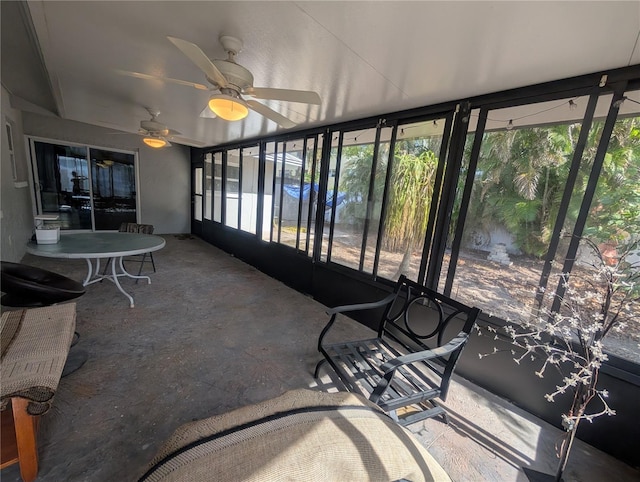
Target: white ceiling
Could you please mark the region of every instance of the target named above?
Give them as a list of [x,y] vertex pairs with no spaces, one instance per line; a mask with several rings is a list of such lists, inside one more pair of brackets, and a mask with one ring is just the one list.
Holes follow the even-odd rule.
[[195,146],[214,145],[283,131],[276,124],[253,112],[243,121],[233,122],[199,117],[211,93],[180,85],[119,75],[119,69],[207,84],[204,74],[167,39],[171,35],[197,44],[211,59],[227,58],[217,38],[223,34],[242,38],[245,47],[236,60],[253,73],[255,86],[317,91],[323,100],[320,106],[274,101],[260,101],[299,124],[295,129],[360,118],[640,63],[640,2],[583,1],[533,2],[403,2],[233,1],[229,2],[147,1],[48,1],[27,3],[59,115],[72,120],[137,133],[140,121],[150,118],[144,107],[162,112],[158,120],[183,134],[182,143]]

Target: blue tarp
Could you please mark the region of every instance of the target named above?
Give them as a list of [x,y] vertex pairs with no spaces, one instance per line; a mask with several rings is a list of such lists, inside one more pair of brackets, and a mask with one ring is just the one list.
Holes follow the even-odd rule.
[[[296,199],[300,199],[300,185],[286,184],[283,187],[284,191],[290,196]],[[311,191],[311,183],[304,183],[302,190],[302,200],[305,201],[309,200],[309,196]],[[333,190],[328,190],[326,197],[326,207],[330,209],[333,205]],[[337,199],[337,205],[340,205],[344,200],[346,193],[338,192]],[[313,192],[317,193],[319,189],[319,184],[313,184]]]

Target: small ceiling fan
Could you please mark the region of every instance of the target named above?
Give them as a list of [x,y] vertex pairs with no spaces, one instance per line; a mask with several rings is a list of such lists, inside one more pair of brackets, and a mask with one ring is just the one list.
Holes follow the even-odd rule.
[[151,116],[151,120],[142,120],[140,123],[140,128],[138,132],[144,136],[143,141],[145,144],[153,148],[171,147],[169,140],[171,137],[181,135],[181,133],[175,130],[169,128],[156,120],[160,113],[147,108],[147,110]]
[[253,87],[254,77],[250,71],[236,62],[235,57],[242,50],[243,42],[235,37],[222,35],[219,39],[228,56],[226,60],[218,59],[210,60],[198,46],[188,41],[169,36],[168,39],[197,66],[204,72],[207,80],[211,86],[187,81],[133,72],[117,71],[122,74],[138,78],[164,81],[193,87],[200,90],[216,90],[220,92],[211,96],[208,102],[209,112],[206,107],[202,112],[201,117],[213,117],[217,116],[225,120],[233,121],[245,118],[250,109],[286,128],[290,128],[296,125],[293,121],[263,104],[254,100],[243,100],[243,95],[266,100],[277,100],[318,105],[322,103],[320,97],[316,92],[262,87]]

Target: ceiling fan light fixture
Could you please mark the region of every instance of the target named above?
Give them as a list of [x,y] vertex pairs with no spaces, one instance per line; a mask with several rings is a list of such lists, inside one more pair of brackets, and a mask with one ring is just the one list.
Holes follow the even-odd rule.
[[228,121],[235,121],[243,119],[248,116],[249,109],[242,99],[235,98],[229,95],[223,94],[216,94],[211,97],[208,103],[209,108],[219,117]]
[[155,148],[161,148],[166,146],[168,142],[163,139],[152,137],[143,137],[143,142],[150,147]]

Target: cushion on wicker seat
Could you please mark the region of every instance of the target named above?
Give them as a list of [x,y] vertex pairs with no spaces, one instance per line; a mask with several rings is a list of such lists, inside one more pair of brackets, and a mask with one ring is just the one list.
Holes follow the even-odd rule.
[[6,312],[2,314],[1,334],[2,340],[2,356],[0,366],[0,398],[3,410],[11,397],[20,397],[30,400],[27,411],[31,415],[40,415],[48,411],[60,379],[74,334],[76,317],[76,303],[70,303],[46,307]]
[[388,481],[404,479],[415,481],[448,481],[449,477],[409,431],[397,424],[376,406],[360,395],[347,393],[327,393],[308,390],[294,390],[274,399],[203,420],[187,424],[179,428],[163,446],[139,481],[197,481],[220,480],[249,481],[282,480],[328,481],[339,480],[371,480]]

